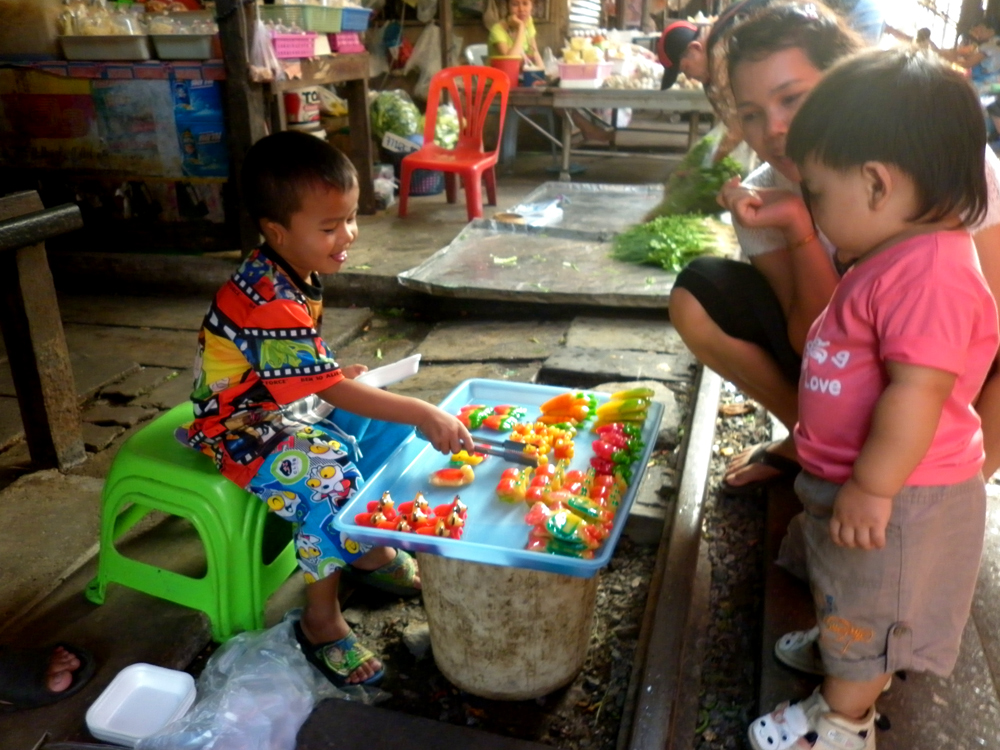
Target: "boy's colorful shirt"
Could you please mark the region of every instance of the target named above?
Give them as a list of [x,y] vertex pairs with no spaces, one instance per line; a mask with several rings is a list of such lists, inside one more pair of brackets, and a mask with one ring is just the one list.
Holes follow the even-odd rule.
[[221,473],[244,488],[256,474],[264,459],[288,434],[303,426],[281,408],[305,398],[320,402],[316,394],[343,379],[343,374],[321,337],[322,287],[302,279],[266,244],[247,257],[230,280],[218,292],[201,328],[191,398],[196,419],[188,429],[189,444],[213,457]]

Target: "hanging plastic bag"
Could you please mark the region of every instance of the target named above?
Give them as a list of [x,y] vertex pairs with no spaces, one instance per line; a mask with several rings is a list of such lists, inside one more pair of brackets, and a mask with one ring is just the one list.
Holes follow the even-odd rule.
[[238,634],[211,657],[197,683],[198,700],[187,714],[136,745],[136,750],[295,750],[297,733],[317,702],[326,698],[337,697],[373,703],[384,695],[381,691],[357,687],[338,690],[307,662],[297,644],[292,629],[292,620],[286,620],[267,630]]
[[284,71],[275,53],[270,34],[262,21],[258,18],[252,29],[252,39],[250,53],[250,64],[249,71],[251,80],[259,83],[284,79]]
[[425,23],[433,21],[437,14],[438,6],[438,0],[417,0],[417,18],[420,22]]
[[486,0],[482,16],[483,23],[486,29],[491,31],[494,25],[501,21],[502,17],[500,13],[495,0]]
[[441,37],[439,27],[433,23],[429,23],[424,28],[416,42],[412,53],[404,68],[404,75],[415,69],[420,69],[420,75],[414,89],[414,94],[419,98],[426,100],[429,90],[430,81],[434,74],[441,70]]
[[369,78],[375,78],[388,72],[390,68],[389,61],[389,51],[386,46],[385,41],[386,28],[389,24],[383,24],[375,29],[369,34],[367,46],[369,53]]

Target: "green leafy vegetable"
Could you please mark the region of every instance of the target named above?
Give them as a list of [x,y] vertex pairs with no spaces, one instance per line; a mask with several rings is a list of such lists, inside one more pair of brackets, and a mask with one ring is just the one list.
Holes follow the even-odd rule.
[[662,216],[644,224],[638,225],[620,234],[615,238],[611,255],[615,259],[640,264],[656,265],[676,274],[692,259],[701,255],[717,252],[716,235],[712,227],[713,219],[695,214]]
[[407,137],[421,132],[421,115],[416,106],[403,91],[381,91],[372,102],[370,110],[372,133],[379,142],[387,131],[401,137]]
[[665,186],[665,196],[663,201],[647,215],[647,221],[659,216],[693,213],[717,214],[722,211],[716,200],[716,196],[724,183],[735,176],[742,175],[742,167],[737,161],[728,156],[716,163],[704,166],[716,139],[707,135],[689,151],[670,175]]
[[[452,149],[457,145],[460,127],[459,119],[455,108],[450,104],[443,104],[438,107],[437,118],[435,124],[435,144],[443,148]],[[423,131],[426,117],[422,117],[420,122],[421,132]]]

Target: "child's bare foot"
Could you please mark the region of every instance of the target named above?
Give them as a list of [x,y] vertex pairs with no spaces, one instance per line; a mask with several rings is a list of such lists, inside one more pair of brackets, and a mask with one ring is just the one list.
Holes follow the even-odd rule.
[[[372,679],[382,671],[382,664],[372,653],[358,642],[352,630],[342,616],[310,623],[308,609],[297,625],[308,644],[312,646],[311,653],[306,653],[308,660],[314,664],[335,684],[360,684]],[[301,644],[305,652],[306,644]]]
[[62,692],[69,688],[73,681],[73,673],[81,667],[81,662],[76,656],[59,645],[52,652],[46,677],[46,684],[49,691],[56,693]]

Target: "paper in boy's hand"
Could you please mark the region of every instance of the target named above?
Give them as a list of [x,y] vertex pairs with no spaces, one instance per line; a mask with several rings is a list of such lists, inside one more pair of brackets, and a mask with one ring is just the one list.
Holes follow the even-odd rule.
[[382,366],[366,372],[358,376],[355,380],[377,388],[382,388],[400,381],[417,373],[421,354],[417,353],[391,364]]

